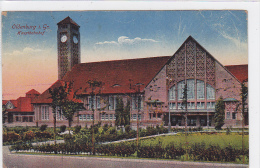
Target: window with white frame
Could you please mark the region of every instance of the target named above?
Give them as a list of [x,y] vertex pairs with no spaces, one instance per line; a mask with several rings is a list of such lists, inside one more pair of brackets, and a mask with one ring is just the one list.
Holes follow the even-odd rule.
[[86,114],[80,114],[79,116],[79,120],[83,120],[82,121],[86,120]]
[[176,104],[174,103],[169,103],[169,108],[172,109],[176,109]]
[[49,120],[49,106],[41,106],[41,108],[42,120]]
[[105,118],[105,114],[102,114],[101,116],[101,120],[104,120]]
[[113,114],[113,120],[116,120],[116,116],[117,115]]
[[190,109],[195,109],[195,102],[187,102],[187,108]]
[[105,116],[105,120],[108,120],[109,119],[109,115],[107,113]]
[[137,120],[137,115],[135,114],[132,115],[133,120]]
[[175,90],[175,86],[174,86],[170,88],[169,91],[169,100],[175,100],[175,95],[176,97]]
[[207,102],[207,109],[215,109],[215,102]]
[[109,120],[113,120],[113,114],[110,114],[109,116]]
[[197,81],[197,99],[199,99],[204,100],[205,98],[205,89],[204,91],[205,87],[204,81],[198,80]]
[[205,102],[197,102],[197,109],[205,109]]
[[90,114],[87,114],[87,120],[90,120]]

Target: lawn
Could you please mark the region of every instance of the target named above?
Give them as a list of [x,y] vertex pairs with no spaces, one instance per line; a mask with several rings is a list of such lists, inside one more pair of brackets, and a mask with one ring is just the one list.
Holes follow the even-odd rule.
[[[148,145],[146,146],[154,145],[160,143],[161,143],[163,148],[172,143],[179,145],[181,144],[184,145],[187,139],[187,144],[191,145],[195,143],[199,143],[204,142],[206,146],[213,145],[218,145],[222,148],[226,147],[229,145],[237,149],[242,149],[242,135],[237,133],[231,133],[228,135],[225,134],[227,133],[208,134],[204,133],[191,133],[186,137],[185,138],[185,133],[178,133],[177,135],[163,136],[152,138],[141,140],[140,143],[142,145]],[[248,135],[244,135],[244,147],[247,148],[249,147],[249,137]]]

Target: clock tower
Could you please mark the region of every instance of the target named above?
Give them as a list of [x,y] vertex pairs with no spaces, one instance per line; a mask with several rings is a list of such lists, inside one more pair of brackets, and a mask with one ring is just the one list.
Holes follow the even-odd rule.
[[58,25],[57,36],[58,57],[58,78],[59,80],[63,78],[68,71],[70,71],[75,64],[79,64],[81,62],[80,57],[80,35],[79,28],[81,27],[68,16],[57,24]]

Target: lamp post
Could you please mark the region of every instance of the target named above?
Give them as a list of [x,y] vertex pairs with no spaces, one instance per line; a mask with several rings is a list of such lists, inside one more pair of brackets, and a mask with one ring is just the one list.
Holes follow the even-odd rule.
[[101,88],[103,84],[101,81],[97,81],[89,80],[88,83],[90,87],[92,90],[90,94],[91,96],[91,106],[93,118],[92,121],[92,153],[94,156],[95,152],[95,146],[94,131],[94,111],[95,113],[94,104],[94,98],[95,94],[94,92],[96,88],[96,87],[100,87]]

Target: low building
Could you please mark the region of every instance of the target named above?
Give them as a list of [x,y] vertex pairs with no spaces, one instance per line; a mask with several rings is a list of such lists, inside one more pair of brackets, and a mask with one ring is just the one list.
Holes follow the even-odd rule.
[[27,92],[25,97],[19,97],[18,99],[14,100],[3,100],[2,104],[5,108],[6,110],[6,114],[7,118],[4,124],[6,125],[4,126],[35,126],[35,117],[34,119],[35,114],[34,112],[33,105],[31,104],[33,99],[40,95],[41,94],[37,91],[33,89]]

